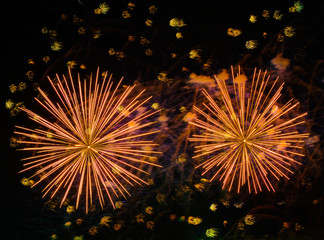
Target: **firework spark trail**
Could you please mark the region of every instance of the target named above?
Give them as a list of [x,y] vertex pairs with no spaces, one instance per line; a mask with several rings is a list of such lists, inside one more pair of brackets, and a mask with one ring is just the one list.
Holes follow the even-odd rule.
[[150,174],[139,166],[139,164],[149,165],[157,167],[162,166],[145,160],[153,155],[161,153],[150,149],[157,145],[142,138],[160,131],[145,131],[145,129],[156,122],[146,120],[159,111],[145,111],[135,114],[151,97],[144,100],[140,100],[144,90],[131,99],[130,94],[136,86],[127,86],[119,96],[117,91],[123,79],[121,79],[114,90],[111,75],[108,79],[106,72],[100,84],[99,68],[94,81],[91,74],[89,81],[81,82],[79,74],[77,84],[74,85],[70,69],[68,79],[63,74],[63,81],[56,75],[57,83],[48,78],[60,102],[55,103],[39,88],[43,100],[35,98],[43,108],[52,115],[52,119],[47,119],[30,110],[22,108],[35,123],[47,130],[33,129],[17,126],[15,133],[28,139],[19,142],[27,146],[23,150],[35,152],[34,156],[21,159],[25,162],[23,172],[33,169],[35,173],[29,178],[39,177],[34,186],[46,181],[46,186],[42,189],[44,197],[49,194],[53,197],[60,191],[65,190],[61,203],[61,207],[71,191],[77,185],[76,209],[79,207],[81,195],[85,195],[86,203],[86,212],[88,212],[88,206],[92,205],[95,191],[102,208],[104,208],[106,195],[114,208],[113,195],[119,198],[119,194],[126,198],[131,195],[127,190],[124,183],[131,185],[138,184],[149,184],[136,173]]
[[233,89],[235,97],[231,97],[228,89],[224,80],[219,79],[215,76],[216,81],[221,93],[223,107],[217,104],[204,88],[203,93],[209,102],[202,104],[210,113],[210,115],[194,105],[194,110],[202,116],[205,120],[198,119],[188,123],[205,131],[200,135],[194,135],[188,140],[201,143],[196,148],[194,158],[207,157],[205,161],[199,164],[196,168],[201,167],[205,170],[202,174],[210,172],[212,176],[211,181],[217,177],[223,183],[223,190],[226,186],[230,191],[236,183],[238,193],[243,185],[247,184],[249,192],[253,189],[256,193],[262,190],[262,184],[269,191],[275,191],[269,175],[279,180],[280,176],[289,179],[287,173],[293,173],[291,169],[292,164],[302,164],[292,157],[297,156],[304,156],[301,152],[304,138],[308,137],[308,133],[300,133],[296,130],[296,126],[305,123],[302,119],[307,113],[302,114],[282,122],[283,118],[293,110],[299,103],[292,104],[293,98],[279,108],[277,102],[281,95],[283,84],[276,88],[278,77],[272,84],[269,91],[265,92],[270,78],[265,71],[262,75],[261,71],[254,70],[250,91],[247,90],[245,75],[241,75],[239,67],[236,77],[232,66]]

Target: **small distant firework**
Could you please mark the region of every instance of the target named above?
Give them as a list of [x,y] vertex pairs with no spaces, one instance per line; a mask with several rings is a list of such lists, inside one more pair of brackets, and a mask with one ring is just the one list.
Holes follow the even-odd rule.
[[102,208],[105,204],[105,195],[107,196],[114,208],[113,195],[119,197],[119,194],[126,198],[126,195],[130,195],[125,185],[148,184],[145,180],[141,178],[141,173],[149,174],[146,169],[149,165],[159,167],[160,165],[146,160],[159,152],[152,150],[155,145],[152,141],[143,139],[147,136],[159,132],[154,130],[147,130],[154,122],[148,119],[159,111],[146,110],[143,106],[150,98],[140,99],[145,89],[133,97],[129,97],[135,86],[125,86],[122,92],[118,94],[118,88],[121,84],[122,78],[114,89],[111,75],[107,79],[107,71],[104,75],[102,81],[98,70],[93,82],[93,76],[82,82],[79,75],[75,85],[70,70],[68,79],[63,75],[62,81],[57,74],[55,81],[48,78],[60,101],[54,102],[38,87],[42,99],[36,99],[39,104],[49,113],[51,117],[44,117],[26,108],[22,108],[29,116],[35,122],[42,128],[33,129],[18,126],[16,133],[26,139],[18,141],[26,146],[22,150],[35,152],[33,156],[22,159],[24,168],[21,172],[34,170],[34,174],[28,179],[35,178],[34,186],[44,182],[43,196],[49,195],[54,198],[60,191],[61,205],[65,202],[66,198],[76,192],[76,208],[79,207],[81,196],[85,196],[86,204],[86,213],[93,202],[95,194]]
[[300,153],[303,145],[303,139],[307,137],[308,133],[298,133],[297,126],[305,123],[302,119],[307,113],[292,117],[289,116],[299,103],[293,103],[293,98],[280,107],[278,103],[284,83],[277,87],[278,77],[271,85],[269,82],[270,76],[255,69],[251,85],[246,84],[248,79],[245,75],[240,73],[240,66],[235,77],[232,66],[232,75],[233,83],[232,87],[227,87],[225,80],[219,79],[215,76],[216,81],[221,93],[221,100],[217,103],[207,91],[202,91],[209,102],[202,104],[211,113],[209,114],[194,105],[194,110],[204,118],[204,121],[199,118],[188,123],[202,129],[202,134],[193,136],[190,140],[201,144],[197,146],[194,158],[206,157],[206,159],[195,168],[202,167],[205,171],[201,174],[212,173],[211,181],[217,177],[222,183],[224,188],[230,190],[236,187],[238,193],[243,185],[247,184],[249,193],[262,191],[264,185],[268,191],[275,191],[272,182],[273,177],[278,180],[281,176],[289,179],[287,174],[292,173],[292,165],[301,164],[295,157],[305,156]]

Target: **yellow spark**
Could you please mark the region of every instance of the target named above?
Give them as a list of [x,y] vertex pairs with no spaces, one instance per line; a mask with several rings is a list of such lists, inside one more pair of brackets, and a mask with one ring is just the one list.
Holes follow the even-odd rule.
[[227,31],[227,33],[229,36],[236,37],[240,36],[242,33],[242,31],[238,29],[228,28]]
[[63,43],[61,42],[54,41],[51,45],[51,49],[54,51],[60,51],[63,47]]
[[122,12],[122,17],[126,19],[126,18],[130,18],[131,16],[131,14],[126,10]]
[[44,27],[41,28],[42,35],[43,34],[47,34],[48,32],[48,28],[44,26]]
[[76,61],[72,60],[73,61],[68,61],[67,63],[67,67],[73,69],[71,68],[76,68],[74,67],[78,65],[78,63]]
[[109,5],[105,2],[101,3],[100,3],[98,8],[94,9],[95,14],[107,14],[107,13],[110,9]]
[[246,42],[245,47],[248,49],[255,49],[257,47],[258,43],[258,41],[256,40],[249,40],[247,41]]
[[44,56],[42,60],[46,63],[50,60],[50,57],[49,56],[45,56],[45,58]]
[[102,226],[110,227],[108,226],[110,226],[109,223],[113,221],[112,220],[110,216],[105,216],[101,218],[100,221],[99,225]]
[[98,39],[102,34],[101,35],[101,30],[95,30],[94,33],[93,37],[94,39]]
[[211,211],[215,212],[217,210],[218,206],[218,204],[212,203],[209,208]]
[[29,80],[33,80],[35,75],[33,71],[29,70],[31,71],[27,71],[26,76]]
[[35,65],[35,61],[32,59],[28,59],[28,64],[31,65]]
[[283,14],[279,11],[281,10],[275,10],[274,15],[273,13],[273,18],[277,20],[281,20],[283,18]]
[[12,93],[14,93],[18,90],[18,86],[14,84],[11,84],[9,87],[9,91]]
[[121,61],[122,60],[125,58],[125,53],[121,51],[116,51],[116,54],[117,60]]
[[145,50],[145,55],[150,56],[154,55],[153,54],[153,50],[149,48]]
[[108,52],[110,56],[111,55],[115,55],[116,53],[115,49],[114,48],[110,48]]
[[11,99],[10,99],[6,101],[5,105],[7,109],[13,109],[13,108],[15,104]]
[[183,38],[183,36],[181,32],[177,32],[176,35],[177,40],[178,39]]
[[211,229],[207,229],[205,234],[207,234],[205,235],[209,238],[213,238],[218,236],[219,232],[220,231],[216,228],[209,228]]
[[153,23],[153,20],[151,19],[147,19],[145,23],[145,24],[147,27],[151,27]]
[[86,29],[84,27],[80,27],[78,30],[78,34],[83,35],[86,33]]
[[250,15],[249,21],[252,23],[255,23],[257,20],[257,16],[253,15]]
[[296,32],[295,33],[295,28],[294,28],[291,26],[286,26],[288,27],[284,28],[284,35],[287,37],[293,37],[294,36]]
[[169,25],[172,27],[182,27],[187,25],[185,24],[183,19],[176,18],[172,18],[169,22]]
[[145,222],[145,218],[144,214],[140,213],[141,214],[136,215],[136,221],[139,223],[144,223]]
[[128,9],[133,10],[135,10],[133,9],[137,6],[134,4],[135,3],[129,2],[127,6]]
[[146,225],[148,229],[149,228],[151,230],[155,229],[154,228],[154,224],[155,225],[153,221],[148,221]]
[[265,9],[264,11],[263,9],[262,16],[267,19],[268,19],[270,15],[269,10]]
[[285,36],[283,34],[279,33],[277,37],[277,41],[281,42],[285,42],[284,41]]
[[189,52],[189,57],[192,59],[199,59],[201,57],[200,54],[201,50],[199,49],[194,49]]
[[148,9],[150,14],[155,14],[156,13],[158,8],[154,5],[151,5]]
[[255,216],[251,215],[246,215],[244,218],[244,220],[245,224],[249,225],[253,225],[256,221],[256,220]]
[[150,206],[149,206],[145,208],[145,212],[150,215],[153,214],[153,208]]
[[151,107],[152,108],[156,110],[158,110],[160,108],[160,104],[156,102],[152,104]]

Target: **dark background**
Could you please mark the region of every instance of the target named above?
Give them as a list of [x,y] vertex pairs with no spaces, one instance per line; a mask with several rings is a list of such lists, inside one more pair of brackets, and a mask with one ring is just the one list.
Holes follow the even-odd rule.
[[[76,3],[72,1],[27,1],[19,2],[9,1],[2,6],[3,13],[1,19],[2,52],[1,71],[1,115],[3,119],[1,137],[1,197],[2,203],[0,212],[1,216],[1,239],[35,239],[34,237],[43,235],[35,232],[43,229],[35,230],[44,218],[42,208],[43,200],[37,198],[38,194],[36,190],[27,189],[21,185],[18,172],[21,166],[18,160],[20,153],[9,147],[9,139],[13,132],[13,127],[17,121],[24,121],[25,117],[20,116],[16,118],[11,117],[4,105],[5,101],[11,97],[8,87],[12,82],[18,79],[23,79],[28,67],[26,63],[28,59],[44,55],[44,49],[48,48],[48,44],[40,32],[41,27],[45,25],[54,25],[58,23],[59,16],[63,12],[72,12]],[[242,61],[248,65],[261,65],[259,52],[250,53],[231,38],[226,37],[226,28],[234,26],[241,29],[248,35],[252,36],[256,30],[263,31],[264,25],[251,29],[247,23],[242,23],[242,19],[246,19],[252,13],[261,11],[266,8],[271,9],[286,9],[294,1],[172,1],[168,0],[159,5],[167,16],[180,16],[185,19],[194,33],[188,33],[190,41],[183,44],[183,49],[196,44],[216,55],[220,62],[218,66],[227,68],[232,64]],[[323,35],[324,27],[323,15],[324,10],[323,1],[317,0],[303,2],[305,7],[302,13],[293,20],[298,26],[300,33],[289,44],[285,45],[287,57],[292,57],[296,54],[295,49],[304,48],[306,57],[305,64],[310,69],[314,69],[315,65],[324,57]],[[315,79],[314,85],[320,89],[324,87],[323,80],[324,67],[322,63]],[[311,221],[319,224],[313,227],[319,232],[313,232],[314,235],[304,239],[320,239],[319,234],[324,234],[320,226],[323,222],[323,218]],[[149,74],[143,76],[143,80],[148,79],[151,73],[164,68],[157,58],[153,65],[148,68]],[[122,76],[131,64],[126,64],[112,69]],[[314,186],[317,192],[313,195],[323,200],[323,186]],[[266,31],[271,34],[279,29],[280,23],[271,25]],[[317,125],[317,134],[323,133],[323,126]],[[95,63],[99,65],[105,64],[105,58]],[[322,119],[321,113],[317,113],[317,123]],[[305,212],[305,218],[311,218],[313,214]],[[146,67],[146,60],[143,60],[139,66]],[[130,78],[135,78],[137,74],[130,74]],[[302,201],[298,206],[303,207]],[[323,180],[322,176],[317,182]]]

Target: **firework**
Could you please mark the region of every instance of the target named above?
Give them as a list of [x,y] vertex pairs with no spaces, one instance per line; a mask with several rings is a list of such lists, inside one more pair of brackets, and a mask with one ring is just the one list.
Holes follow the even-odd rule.
[[44,182],[43,197],[49,194],[52,199],[58,192],[62,192],[61,206],[71,193],[76,191],[76,209],[79,205],[81,196],[85,196],[86,213],[92,204],[95,194],[102,208],[104,208],[106,196],[114,208],[113,197],[121,195],[126,198],[130,194],[125,185],[149,184],[141,177],[142,173],[148,174],[144,167],[152,166],[161,167],[157,164],[146,160],[153,155],[160,153],[151,149],[156,145],[151,141],[143,139],[147,136],[159,132],[154,130],[147,130],[154,122],[148,119],[159,111],[146,110],[143,106],[151,97],[140,100],[145,90],[138,93],[135,97],[131,98],[130,94],[136,86],[125,86],[121,93],[117,91],[122,82],[122,78],[114,89],[112,79],[105,72],[101,82],[98,69],[94,82],[91,74],[89,79],[81,82],[79,74],[77,84],[73,83],[71,72],[67,78],[63,75],[62,81],[57,74],[55,82],[48,78],[59,100],[56,104],[39,88],[42,99],[35,99],[51,117],[47,118],[25,108],[21,109],[28,114],[30,119],[37,123],[41,127],[34,129],[16,126],[18,130],[14,133],[26,138],[18,142],[26,146],[23,150],[35,152],[33,156],[22,159],[24,168],[21,172],[33,170],[34,174],[28,179],[37,178],[33,187]]
[[227,187],[229,191],[237,186],[237,192],[240,192],[240,188],[247,183],[250,194],[252,189],[257,193],[265,186],[268,191],[275,191],[272,182],[274,178],[278,180],[281,176],[289,179],[288,175],[292,173],[291,167],[301,163],[296,159],[302,156],[301,151],[304,139],[308,134],[298,132],[298,126],[304,123],[303,118],[307,113],[291,117],[293,111],[299,103],[293,103],[293,98],[280,107],[278,103],[284,83],[277,87],[278,78],[270,84],[270,76],[255,69],[252,80],[252,84],[248,85],[246,75],[240,73],[240,66],[235,77],[233,67],[232,72],[233,85],[229,88],[223,79],[215,78],[220,91],[221,100],[215,101],[207,91],[202,91],[209,102],[202,104],[211,113],[209,114],[194,105],[194,110],[204,118],[204,120],[198,119],[188,123],[202,129],[202,134],[193,136],[190,140],[201,144],[196,147],[194,158],[199,159],[203,158],[206,160],[196,166],[204,169],[203,175],[209,172],[212,176],[211,180],[218,178],[222,183],[223,189]]

